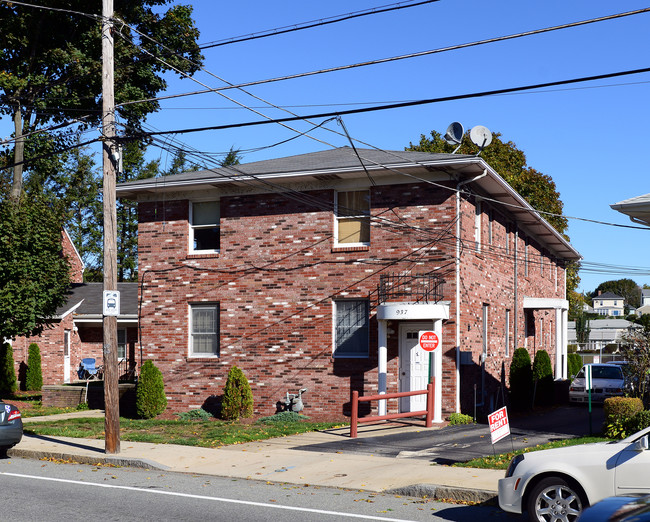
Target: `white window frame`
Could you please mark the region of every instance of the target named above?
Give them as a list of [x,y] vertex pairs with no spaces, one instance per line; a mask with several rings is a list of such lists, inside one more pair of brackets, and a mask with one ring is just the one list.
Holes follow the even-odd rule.
[[509,358],[510,352],[510,332],[511,310],[506,308],[505,313],[505,330],[504,334],[505,340],[505,356]]
[[[128,345],[127,328],[117,328],[117,357],[118,361],[126,360],[128,353]],[[123,334],[123,342],[122,344],[120,338]],[[121,347],[123,350],[123,355],[120,355]]]
[[479,253],[481,252],[481,225],[482,205],[480,201],[477,201],[475,205],[474,235],[476,247],[476,252]]
[[[218,253],[221,248],[207,249],[194,249],[195,239],[195,230],[216,228],[220,240],[220,204],[219,200],[211,200],[207,201],[190,201],[189,218],[189,253]],[[202,203],[213,203],[217,204],[218,214],[216,222],[207,223],[196,225],[193,223],[194,215],[194,205]],[[218,246],[220,247],[220,241]]]
[[[370,207],[371,209],[370,193],[370,189],[352,189],[350,190],[341,190],[335,192],[334,229],[334,235],[335,245],[338,247],[347,247],[370,246]],[[368,224],[368,231],[369,241],[365,242],[340,242],[339,237],[339,222],[346,219],[352,219],[367,220]],[[361,213],[357,215],[339,215],[339,193],[348,193],[350,192],[364,192],[367,194],[368,202],[368,209],[367,213]]]
[[486,360],[488,356],[489,334],[488,319],[489,321],[489,304],[484,303],[482,309],[482,361]]
[[[189,357],[194,358],[219,358],[220,354],[220,307],[219,303],[213,302],[208,303],[192,303],[188,305],[188,338],[189,342],[188,353]],[[214,332],[194,332],[194,321],[193,310],[207,309],[212,310],[215,315],[215,322],[214,322],[216,329]],[[215,349],[213,352],[194,352],[194,335],[214,335]]]
[[[332,317],[333,325],[332,354],[336,358],[354,358],[358,359],[363,358],[368,358],[370,353],[370,329],[369,325],[370,321],[369,306],[369,301],[366,299],[342,299],[338,300],[333,300],[333,319]],[[365,328],[366,344],[366,352],[338,352],[338,333],[339,327],[337,323],[338,315],[338,307],[342,302],[351,303],[359,303],[363,302],[365,306],[365,324],[360,328]]]

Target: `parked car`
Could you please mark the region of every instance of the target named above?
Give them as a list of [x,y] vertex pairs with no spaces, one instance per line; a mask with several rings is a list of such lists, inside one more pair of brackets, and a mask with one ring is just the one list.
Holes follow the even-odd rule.
[[607,498],[586,509],[579,517],[579,522],[601,522],[605,521],[620,522],[650,522],[650,496],[616,496]]
[[520,514],[527,510],[531,521],[575,521],[585,508],[607,497],[619,495],[650,494],[650,459],[649,440],[650,428],[646,428],[625,439],[618,441],[593,443],[538,451],[518,455],[513,458],[504,478],[499,480],[498,487],[499,506],[505,511]]
[[586,385],[586,373],[588,368],[591,368],[592,375],[591,398],[591,402],[602,403],[607,398],[615,396],[623,396],[625,388],[625,378],[620,364],[588,364],[584,365],[571,384],[569,390],[569,398],[570,402],[579,403],[585,403],[589,401],[589,394]]
[[21,414],[18,408],[10,404],[5,403],[0,399],[0,454],[19,443],[22,438],[23,432],[23,427]]

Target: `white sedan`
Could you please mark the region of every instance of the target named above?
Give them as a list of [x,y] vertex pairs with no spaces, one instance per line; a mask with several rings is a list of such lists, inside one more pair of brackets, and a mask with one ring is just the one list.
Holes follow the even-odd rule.
[[498,489],[499,505],[503,510],[514,513],[522,513],[527,510],[531,521],[547,522],[554,521],[575,521],[584,508],[607,497],[619,495],[650,494],[650,460],[649,441],[650,427],[620,441],[595,443],[538,451],[519,455],[513,458],[504,478],[499,480]]

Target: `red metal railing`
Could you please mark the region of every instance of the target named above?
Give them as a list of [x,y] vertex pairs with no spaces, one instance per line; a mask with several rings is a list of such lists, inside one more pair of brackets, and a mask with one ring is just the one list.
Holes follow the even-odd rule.
[[[426,390],[413,391],[409,392],[402,392],[364,396],[360,397],[358,391],[353,391],[352,402],[352,408],[350,432],[350,438],[357,438],[357,425],[361,422],[370,422],[426,415],[425,423],[427,428],[432,426],[434,410],[434,390],[433,383],[429,383]],[[382,400],[409,396],[422,395],[427,394],[427,409],[422,411],[406,412],[400,413],[388,414],[381,416],[369,416],[359,419],[358,414],[358,408],[359,402],[366,402],[376,400]]]

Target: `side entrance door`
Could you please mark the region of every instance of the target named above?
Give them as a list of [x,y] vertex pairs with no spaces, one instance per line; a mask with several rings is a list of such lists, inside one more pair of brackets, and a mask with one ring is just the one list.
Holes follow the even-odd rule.
[[[421,349],[418,344],[419,330],[431,330],[432,326],[431,322],[425,323],[400,323],[399,330],[399,392],[422,390],[426,390],[429,379],[429,353]],[[421,411],[426,409],[426,394],[400,398],[400,412]]]
[[64,383],[70,383],[70,330],[64,330],[64,363],[63,367],[64,375]]

